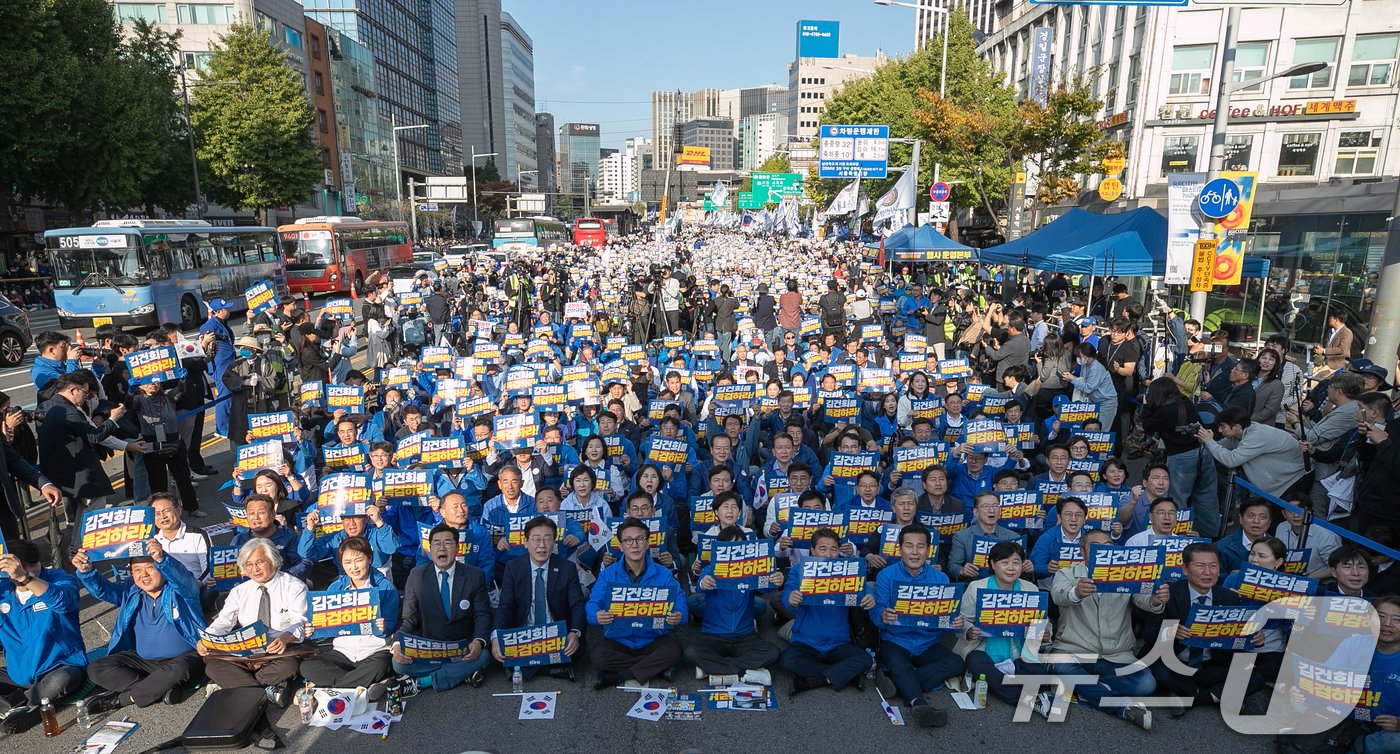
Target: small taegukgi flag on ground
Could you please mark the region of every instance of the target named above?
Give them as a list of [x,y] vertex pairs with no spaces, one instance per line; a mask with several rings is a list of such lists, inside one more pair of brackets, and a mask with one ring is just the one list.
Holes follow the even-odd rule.
[[531,720],[554,719],[556,699],[556,692],[532,692],[522,696],[519,711],[518,720]]

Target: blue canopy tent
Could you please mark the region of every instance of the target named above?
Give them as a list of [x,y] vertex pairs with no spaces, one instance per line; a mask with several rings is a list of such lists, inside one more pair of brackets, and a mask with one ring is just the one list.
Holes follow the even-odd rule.
[[[1153,208],[1144,207],[1129,212],[1110,214],[1095,214],[1075,207],[1047,225],[1018,240],[981,250],[980,258],[983,263],[1011,264],[1076,275],[1135,277],[1164,276],[1166,268],[1167,220]],[[1267,277],[1268,260],[1246,256],[1243,276],[1249,278]]]
[[[884,240],[884,249],[891,260],[897,263],[920,262],[953,261],[969,260],[975,258],[977,250],[971,247],[960,244],[935,230],[933,226],[925,225],[916,227],[905,225]],[[865,245],[869,249],[876,249],[880,247],[879,242]]]

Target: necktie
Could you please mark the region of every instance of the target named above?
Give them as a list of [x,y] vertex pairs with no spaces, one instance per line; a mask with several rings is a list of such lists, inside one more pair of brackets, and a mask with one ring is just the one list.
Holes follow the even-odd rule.
[[543,567],[535,567],[535,572],[532,603],[532,612],[531,625],[542,625],[548,622],[546,599],[546,588]]
[[266,586],[259,586],[260,595],[257,619],[262,623],[267,630],[272,630],[272,626],[270,596]]
[[451,586],[448,579],[448,574],[444,571],[439,571],[440,585],[440,594],[442,606],[445,616],[449,621],[451,618]]
[[[1187,663],[1190,667],[1199,668],[1205,659],[1206,649],[1198,647],[1191,647],[1188,652]],[[1207,595],[1202,595],[1195,598],[1195,603],[1201,605],[1206,605],[1208,599]]]

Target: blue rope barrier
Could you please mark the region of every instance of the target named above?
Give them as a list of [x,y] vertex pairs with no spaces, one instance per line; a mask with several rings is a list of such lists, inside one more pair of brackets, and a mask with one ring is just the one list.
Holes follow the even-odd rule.
[[176,419],[177,422],[202,412],[218,404],[231,399],[233,393],[224,393],[226,394],[197,408],[177,414]]
[[1310,524],[1329,530],[1343,539],[1348,540],[1396,560],[1400,562],[1400,551],[1380,544],[1368,538],[1313,515],[1311,511],[1306,511],[1263,490],[1237,475],[1234,480],[1236,484],[1275,505],[1303,516],[1310,520]]

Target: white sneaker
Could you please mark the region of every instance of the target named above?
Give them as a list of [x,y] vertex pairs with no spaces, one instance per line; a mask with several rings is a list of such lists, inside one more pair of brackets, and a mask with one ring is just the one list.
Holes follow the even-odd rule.
[[746,671],[742,678],[743,682],[755,685],[766,686],[771,685],[772,681],[770,670],[764,669],[752,669]]
[[197,472],[191,471],[190,476],[193,481],[203,481],[209,478],[205,475],[201,474]]
[[1124,719],[1140,727],[1146,731],[1152,730],[1152,712],[1147,708],[1145,704],[1138,703],[1127,707],[1124,711]]
[[214,683],[209,683],[204,687],[206,698],[209,698],[212,694],[221,689],[221,687]]
[[705,680],[706,676],[705,671],[700,667],[696,665],[695,672],[695,680]]

